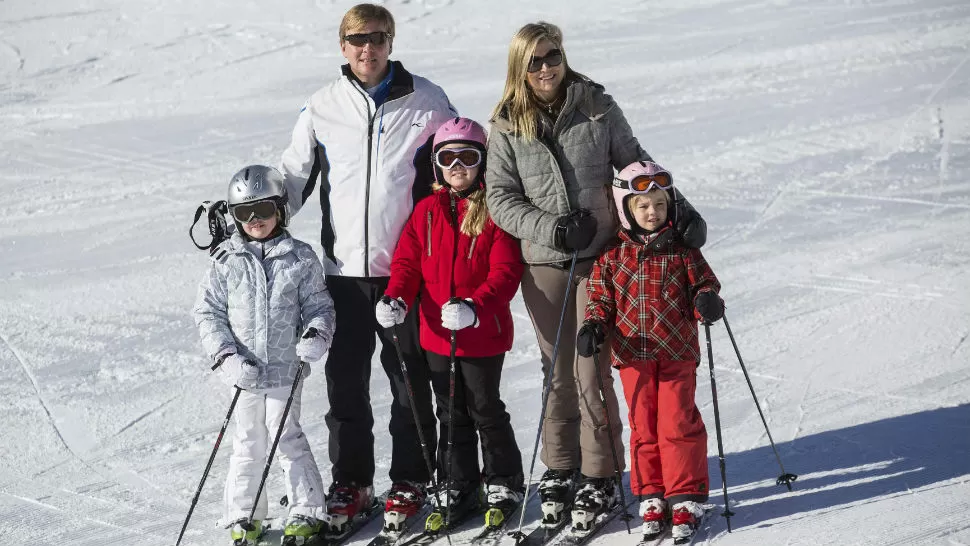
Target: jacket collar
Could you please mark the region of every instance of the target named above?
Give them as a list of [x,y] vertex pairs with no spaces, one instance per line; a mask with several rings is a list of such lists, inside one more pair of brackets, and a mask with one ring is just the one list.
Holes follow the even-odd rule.
[[[284,229],[282,233],[276,237],[263,242],[245,240],[238,231],[234,232],[231,237],[226,243],[229,251],[234,254],[251,254],[263,260],[269,257],[274,257],[281,256],[294,250],[295,247],[292,236]],[[264,255],[259,257],[248,245],[259,245]]]
[[[412,74],[406,70],[401,62],[397,61],[390,61],[390,68],[392,76],[388,86],[387,96],[384,102],[404,97],[414,92],[414,78]],[[364,88],[361,82],[353,73],[349,64],[342,65],[341,70],[343,77],[363,90]]]
[[[570,71],[565,77],[562,85],[566,86],[566,97],[559,117],[564,118],[573,112],[578,111],[591,120],[598,120],[608,113],[616,104],[605,92],[605,88],[601,85],[580,74]],[[507,118],[507,113],[503,110],[490,120],[493,127],[503,133],[510,134],[512,130],[511,124]]]
[[629,230],[624,229],[620,229],[618,236],[623,243],[637,247],[641,247],[648,251],[659,252],[666,251],[672,249],[676,241],[675,232],[672,226],[668,225],[654,233],[647,234],[633,233]]

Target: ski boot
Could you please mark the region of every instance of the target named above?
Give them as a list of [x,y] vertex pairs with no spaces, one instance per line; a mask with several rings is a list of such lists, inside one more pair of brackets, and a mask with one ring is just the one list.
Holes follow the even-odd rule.
[[234,546],[255,546],[257,542],[262,534],[262,522],[254,519],[250,525],[248,518],[242,518],[232,523],[230,527],[231,537]]
[[387,499],[385,505],[383,530],[387,532],[403,532],[405,521],[419,512],[426,502],[426,490],[424,484],[408,481],[402,481],[393,483]]
[[672,526],[671,533],[674,540],[674,544],[688,544],[692,539],[705,513],[704,505],[691,501],[685,501],[672,505]]
[[327,534],[331,536],[338,536],[344,534],[350,529],[352,521],[359,513],[370,508],[374,501],[373,486],[367,486],[362,487],[352,484],[333,484],[327,496],[327,510],[330,517]]
[[289,517],[286,521],[283,533],[282,546],[298,546],[307,544],[322,530],[324,526],[323,522],[312,517],[300,515],[294,515]]
[[654,542],[659,540],[665,532],[669,524],[668,506],[666,501],[660,498],[649,498],[644,500],[640,504],[639,513],[643,520],[642,530],[643,542]]
[[538,493],[541,503],[542,517],[541,526],[549,528],[558,526],[563,521],[565,509],[571,505],[575,489],[574,479],[576,474],[576,470],[559,470],[549,469],[543,475],[538,485]]
[[583,533],[591,531],[593,524],[598,516],[611,508],[615,503],[615,490],[613,478],[590,478],[584,476],[575,495],[571,514],[573,531]]
[[524,496],[522,492],[513,490],[505,485],[492,484],[487,486],[486,493],[487,510],[485,516],[485,525],[488,527],[500,527],[504,526],[506,521],[521,504],[523,501]]
[[[425,524],[425,531],[431,533],[438,533],[444,529],[453,527],[480,508],[479,487],[478,483],[450,483],[436,494],[438,503],[435,509],[428,517]],[[446,521],[450,517],[450,521]]]

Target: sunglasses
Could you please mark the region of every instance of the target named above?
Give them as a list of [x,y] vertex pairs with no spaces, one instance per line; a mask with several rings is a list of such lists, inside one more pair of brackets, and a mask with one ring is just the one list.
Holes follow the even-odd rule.
[[277,206],[275,202],[271,200],[262,200],[257,202],[235,205],[230,208],[233,217],[241,223],[247,223],[255,219],[264,220],[273,217],[277,212]]
[[635,177],[631,180],[627,181],[618,177],[614,179],[613,186],[619,188],[639,192],[646,192],[653,188],[664,190],[670,189],[673,185],[671,177],[663,173],[653,175],[643,175]]
[[447,148],[442,149],[435,153],[434,158],[435,164],[442,169],[449,169],[454,167],[456,163],[466,168],[472,168],[477,166],[481,163],[482,155],[478,149],[474,148]]
[[382,31],[374,31],[376,32],[353,34],[349,34],[344,37],[345,41],[356,47],[362,47],[369,43],[373,44],[376,46],[382,46],[392,37],[389,33]]
[[559,66],[562,63],[563,57],[560,49],[552,49],[543,56],[532,56],[528,64],[527,69],[528,73],[533,73],[539,71],[544,63],[549,67]]

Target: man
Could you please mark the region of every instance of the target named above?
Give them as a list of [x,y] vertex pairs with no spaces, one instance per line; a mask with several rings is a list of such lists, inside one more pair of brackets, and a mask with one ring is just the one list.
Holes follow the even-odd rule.
[[[346,60],[341,77],[313,94],[300,114],[289,146],[282,155],[281,167],[289,192],[291,213],[297,212],[312,193],[318,179],[323,221],[321,236],[328,287],[333,297],[337,320],[335,336],[325,367],[330,407],[326,420],[330,433],[329,448],[334,478],[327,503],[335,525],[342,525],[373,502],[374,451],[373,420],[369,391],[371,360],[376,347],[375,332],[382,343],[380,359],[389,378],[393,399],[390,424],[392,447],[390,477],[393,483],[388,510],[398,498],[404,505],[392,509],[406,512],[422,503],[430,477],[423,456],[401,368],[391,337],[375,320],[374,310],[388,283],[392,256],[401,231],[416,201],[431,192],[430,142],[437,127],[458,114],[443,91],[426,79],[410,74],[399,61],[389,62],[395,30],[393,17],[384,7],[362,3],[346,12],[339,29],[341,51]],[[410,309],[405,323],[397,329],[428,450],[434,454],[436,442],[427,364],[418,342],[417,309]]]

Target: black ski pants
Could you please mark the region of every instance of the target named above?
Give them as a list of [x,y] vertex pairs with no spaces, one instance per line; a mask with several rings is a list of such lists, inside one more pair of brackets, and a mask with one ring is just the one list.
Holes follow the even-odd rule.
[[[389,431],[391,436],[391,463],[389,475],[392,481],[408,480],[427,484],[431,478],[424,460],[399,360],[392,337],[376,321],[375,308],[388,284],[388,277],[361,278],[338,276],[327,276],[328,289],[333,299],[336,316],[336,330],[325,368],[330,409],[325,417],[329,432],[329,452],[334,483],[364,486],[372,485],[375,472],[373,417],[370,394],[371,364],[378,338],[381,344],[380,360],[389,380],[392,397]],[[435,421],[432,407],[429,371],[425,355],[419,344],[418,307],[416,302],[409,311],[404,323],[396,327],[407,367],[415,401],[429,453],[436,449]]]
[[[448,413],[450,386],[450,357],[428,352],[427,357],[431,372],[431,380],[436,399],[437,413],[440,425],[440,440],[438,448],[438,476],[443,483],[448,480],[448,429],[450,421],[454,421],[452,448],[451,475],[454,481],[479,483],[484,477],[485,484],[501,484],[518,491],[524,491],[523,470],[521,456],[506,407],[500,397],[501,375],[505,354],[481,358],[457,357],[454,408],[452,415]],[[484,469],[479,471],[478,444],[480,438]]]

